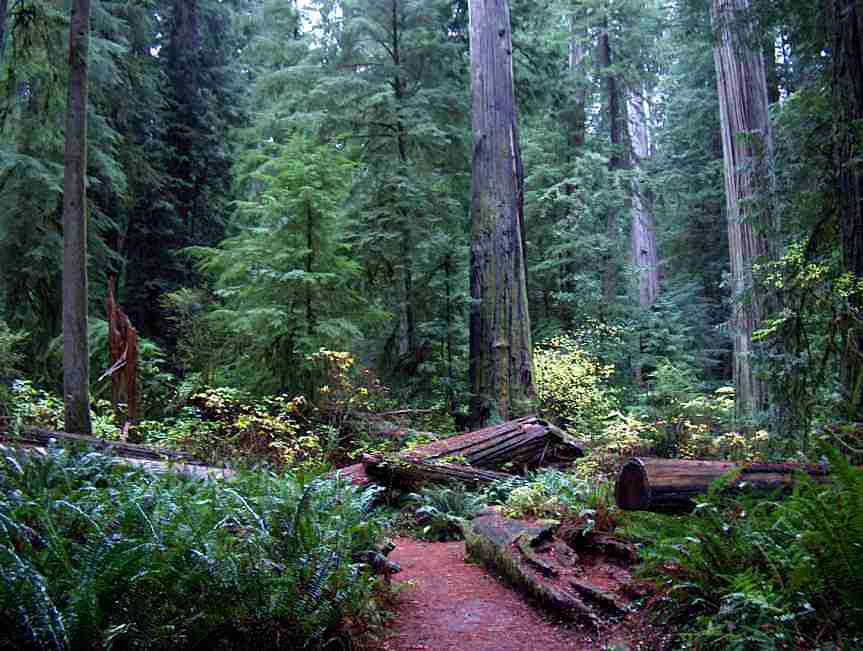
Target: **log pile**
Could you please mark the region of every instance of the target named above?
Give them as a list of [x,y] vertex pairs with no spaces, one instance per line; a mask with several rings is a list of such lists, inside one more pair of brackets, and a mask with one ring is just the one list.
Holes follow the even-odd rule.
[[816,480],[823,479],[829,472],[824,466],[802,466],[790,464],[740,464],[735,462],[645,458],[632,458],[622,466],[616,481],[616,500],[619,507],[626,510],[661,511],[689,511],[695,507],[694,499],[699,495],[705,494],[713,482],[732,473],[737,473],[730,489],[764,493],[775,492],[792,486],[799,474],[803,473]]
[[561,430],[533,415],[498,425],[440,440],[394,455],[364,455],[361,463],[339,470],[341,476],[361,486],[374,481],[389,485],[410,486],[425,482],[458,482],[475,485],[510,479],[516,475],[501,471],[509,468],[520,469],[571,461],[584,455],[585,447]]

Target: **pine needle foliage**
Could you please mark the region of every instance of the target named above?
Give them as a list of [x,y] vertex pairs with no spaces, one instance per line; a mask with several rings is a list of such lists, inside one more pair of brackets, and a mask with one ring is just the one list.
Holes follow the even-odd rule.
[[0,646],[40,649],[136,648],[261,648],[278,641],[288,649],[316,648],[329,640],[346,616],[374,608],[373,580],[350,561],[355,553],[372,548],[381,530],[369,511],[376,490],[359,491],[340,482],[258,472],[243,474],[235,481],[223,484],[149,475],[95,453],[54,448],[41,455],[2,448],[0,476]]

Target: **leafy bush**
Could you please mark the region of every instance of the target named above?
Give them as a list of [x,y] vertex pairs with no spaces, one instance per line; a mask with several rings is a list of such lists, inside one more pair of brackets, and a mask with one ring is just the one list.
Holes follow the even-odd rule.
[[529,483],[514,487],[509,493],[504,503],[504,512],[509,517],[517,518],[538,517],[557,517],[586,509],[596,508],[607,501],[607,489],[605,485],[595,480],[582,479],[573,474],[565,473],[552,469],[542,469],[536,471],[531,475]]
[[537,346],[534,352],[535,384],[542,411],[551,416],[575,436],[592,437],[604,428],[606,419],[617,407],[616,397],[608,381],[613,373],[613,366],[605,366],[584,351],[576,339],[566,334],[551,339]]
[[26,338],[26,334],[11,331],[5,322],[0,319],[0,417],[9,415],[12,399],[10,388],[11,382],[20,374],[23,357],[19,350],[21,345]]
[[461,523],[476,516],[486,505],[482,494],[468,492],[464,486],[457,485],[453,487],[445,486],[432,486],[424,488],[420,493],[413,493],[408,496],[409,500],[417,504],[416,519],[421,528],[420,535],[426,539],[436,541],[458,540],[462,538]]
[[381,530],[368,511],[376,490],[361,491],[343,483],[264,473],[244,474],[231,483],[203,482],[144,474],[97,454],[54,449],[42,455],[4,450],[0,468],[0,646],[41,649],[128,648],[261,648],[276,639],[287,648],[318,647],[335,637],[346,616],[379,617],[373,592],[375,581],[351,561],[356,553],[373,548]]
[[828,639],[848,648],[859,648],[863,641],[863,584],[859,579],[859,569],[863,563],[863,474],[834,452],[828,452],[836,482],[822,485],[810,483],[803,478],[792,496],[782,502],[756,501],[749,497],[723,501],[718,497],[721,485],[714,487],[707,501],[698,507],[695,516],[671,522],[664,519],[657,533],[659,542],[642,550],[648,561],[648,573],[662,582],[664,599],[660,601],[683,629],[681,640],[701,649],[752,649],[821,648]]
[[[64,404],[60,397],[35,387],[28,380],[15,380],[12,384],[11,391],[12,403],[9,412],[13,430],[19,430],[23,427],[37,427],[55,431],[62,431],[64,422]],[[121,432],[114,422],[111,404],[105,400],[95,400],[91,404],[90,416],[94,435],[106,439],[117,439]]]
[[189,404],[178,417],[138,423],[132,429],[132,434],[150,444],[167,447],[182,447],[192,451],[201,458],[214,460],[249,455],[268,459],[281,466],[315,469],[324,463],[327,442],[302,413],[306,403],[304,397],[270,396],[255,399],[235,389],[225,387],[211,388],[201,390],[190,397]]

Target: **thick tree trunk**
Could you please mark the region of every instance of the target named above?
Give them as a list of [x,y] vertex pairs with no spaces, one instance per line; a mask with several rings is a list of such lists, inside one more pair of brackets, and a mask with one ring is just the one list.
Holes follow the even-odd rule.
[[659,262],[656,235],[656,224],[648,204],[640,178],[642,171],[642,162],[650,157],[647,118],[647,107],[641,92],[628,89],[627,94],[627,106],[628,128],[632,150],[631,155],[633,174],[631,185],[632,202],[631,261],[636,277],[637,294],[639,306],[645,309],[650,308],[655,302],[659,293]]
[[730,473],[737,472],[737,478],[731,488],[737,490],[747,490],[765,493],[773,492],[793,485],[797,473],[804,472],[816,479],[827,475],[826,469],[819,466],[805,467],[786,464],[740,464],[732,462],[641,458],[634,458],[625,463],[619,473],[616,483],[616,499],[618,507],[627,510],[661,511],[666,510],[692,510],[695,497],[706,493],[713,482]]
[[512,43],[508,0],[475,0],[470,3],[470,26],[474,147],[472,213],[471,294],[474,301],[470,321],[470,375],[474,426],[507,419],[516,413],[528,411],[534,399],[532,346],[526,283],[523,201],[523,181],[512,71]]
[[73,0],[70,31],[70,71],[66,120],[63,212],[63,352],[65,427],[70,432],[89,434],[91,430],[89,406],[88,288],[87,265],[87,225],[85,180],[87,167],[87,118],[88,84],[87,75],[90,25],[90,0]]
[[[859,163],[860,153],[863,149],[863,135],[860,125],[863,120],[863,7],[854,0],[828,0],[829,19],[833,33],[832,53],[833,57],[833,124],[835,168],[838,173],[837,203],[842,235],[842,250],[843,268],[859,282],[863,279],[863,166]],[[849,298],[848,328],[842,366],[842,378],[847,418],[863,422],[863,294],[854,291]]]
[[724,170],[731,268],[733,309],[734,377],[739,417],[748,418],[767,405],[766,383],[754,373],[752,336],[766,315],[767,305],[765,294],[753,281],[753,263],[769,256],[773,220],[768,206],[770,199],[756,203],[759,193],[766,193],[771,187],[769,165],[773,147],[768,112],[768,103],[764,61],[761,52],[749,47],[750,27],[744,22],[745,12],[749,11],[749,0],[712,0],[712,19],[718,42],[714,49],[714,59],[717,72],[724,159]]
[[[598,60],[604,76],[610,133],[611,153],[609,168],[612,173],[622,168],[623,160],[621,149],[622,139],[620,120],[620,107],[617,78],[611,69],[612,57],[608,27],[606,18],[599,41]],[[610,208],[606,215],[606,234],[608,251],[605,258],[602,283],[603,299],[606,311],[613,305],[617,290],[617,262],[615,252],[617,241],[617,215],[614,209]]]

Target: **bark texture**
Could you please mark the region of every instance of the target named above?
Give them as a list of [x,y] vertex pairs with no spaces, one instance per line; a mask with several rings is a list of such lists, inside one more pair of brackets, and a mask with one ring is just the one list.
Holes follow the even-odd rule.
[[[112,403],[118,420],[125,431],[125,424],[136,421],[138,414],[138,394],[137,379],[138,357],[138,332],[132,325],[128,317],[118,304],[116,294],[116,276],[109,276],[109,288],[107,309],[108,325],[109,359],[113,366],[106,372],[111,375],[112,385]],[[126,405],[125,412],[120,409],[121,403]]]
[[766,407],[767,398],[766,383],[753,372],[752,334],[760,325],[768,309],[765,293],[753,281],[753,263],[769,256],[773,220],[767,205],[757,205],[758,194],[770,189],[769,163],[773,147],[768,112],[767,84],[762,52],[751,48],[750,26],[745,19],[750,4],[749,0],[712,0],[712,21],[717,40],[714,50],[714,60],[717,73],[724,161],[724,172],[732,282],[734,366],[733,372],[737,397],[738,414],[745,418]]
[[[607,18],[599,38],[598,61],[603,74],[607,103],[611,148],[611,156],[609,162],[609,169],[613,173],[623,167],[623,159],[621,149],[622,142],[621,113],[618,91],[618,80],[612,69],[612,55]],[[606,310],[613,304],[617,291],[617,261],[616,257],[617,239],[617,216],[615,208],[609,208],[606,217],[606,232],[608,252],[605,257],[602,285],[604,303]]]
[[[863,7],[857,0],[827,0],[828,20],[832,26],[833,80],[833,128],[835,168],[838,172],[838,187],[836,195],[841,226],[843,267],[858,282],[863,281],[863,167],[858,160],[863,149],[863,130],[860,125],[863,120]],[[850,296],[849,330],[846,337],[842,368],[842,378],[848,419],[863,421],[863,296],[857,291]]]
[[649,206],[640,177],[642,170],[642,162],[650,157],[648,126],[648,109],[641,90],[627,89],[627,122],[630,141],[633,176],[631,183],[632,209],[632,220],[630,244],[631,248],[631,262],[635,271],[638,300],[639,306],[646,309],[651,307],[658,297],[660,276],[655,220]]
[[734,462],[643,458],[634,458],[623,465],[616,482],[616,500],[619,507],[626,510],[664,511],[669,510],[691,510],[695,505],[694,498],[707,492],[712,483],[730,473],[738,473],[731,489],[761,492],[771,492],[792,486],[798,473],[805,473],[815,479],[827,476],[827,470],[820,466],[806,467],[788,464],[739,464]]
[[8,0],[0,0],[0,59],[1,61],[5,53],[6,33],[8,6]]
[[512,43],[508,0],[475,0],[470,3],[470,27],[474,148],[473,169],[471,272],[471,294],[474,301],[470,322],[470,373],[472,396],[472,416],[475,428],[496,420],[508,420],[514,413],[528,411],[534,399],[532,348],[526,282],[523,204],[523,179],[512,71]]
[[70,33],[70,71],[66,117],[63,211],[63,352],[65,427],[70,432],[89,434],[91,430],[89,406],[88,289],[87,262],[87,228],[85,179],[87,166],[87,117],[88,83],[87,76],[90,26],[90,0],[73,0]]

